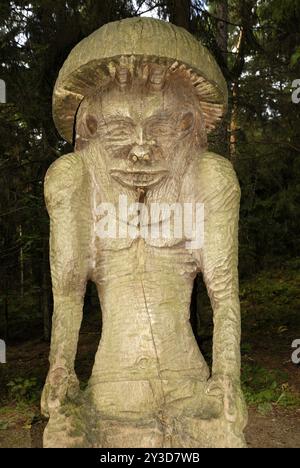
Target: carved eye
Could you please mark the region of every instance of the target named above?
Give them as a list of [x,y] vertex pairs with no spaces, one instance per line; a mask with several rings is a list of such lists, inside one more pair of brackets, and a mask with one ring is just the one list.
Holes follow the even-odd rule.
[[134,128],[132,122],[128,122],[123,120],[114,120],[112,121],[107,123],[106,128],[107,134],[106,132],[106,137],[114,140],[116,139],[123,140],[127,140],[131,138],[133,131]]
[[96,118],[91,115],[87,115],[86,120],[86,125],[89,132],[91,136],[95,135],[95,134],[97,131],[97,127],[98,127]]
[[188,132],[193,128],[194,122],[194,116],[192,112],[186,112],[181,119],[179,119],[177,128],[178,128],[179,131],[184,132]]
[[146,132],[149,137],[159,138],[163,138],[167,137],[168,138],[172,135],[174,131],[174,127],[172,124],[171,119],[167,119],[160,118],[156,119],[153,119],[153,121],[150,121],[148,125],[147,124]]
[[120,138],[125,138],[130,136],[131,134],[131,129],[129,128],[121,128],[118,130],[116,130],[116,132]]
[[169,135],[171,133],[170,131],[170,127],[161,125],[163,126],[153,126],[151,130],[154,135],[161,136]]

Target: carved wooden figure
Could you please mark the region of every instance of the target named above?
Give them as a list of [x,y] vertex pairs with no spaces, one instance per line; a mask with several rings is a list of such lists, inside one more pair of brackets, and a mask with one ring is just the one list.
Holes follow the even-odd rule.
[[[216,63],[207,50],[185,30],[159,20],[134,18],[106,25],[84,40],[73,49],[60,72],[54,92],[54,117],[57,128],[66,140],[75,142],[75,152],[61,157],[49,168],[45,181],[45,198],[51,222],[50,250],[54,308],[49,372],[42,396],[42,412],[50,418],[44,434],[44,447],[245,447],[243,431],[246,423],[246,411],[240,387],[240,314],[238,292],[238,225],[240,190],[234,170],[228,160],[207,150],[207,133],[212,130],[225,111],[227,98],[226,84]],[[91,377],[87,389],[80,391],[74,368],[86,283],[91,279],[97,286],[102,312],[103,330]],[[200,271],[204,277],[214,313],[213,362],[211,371],[199,350],[191,329],[189,313],[193,281]],[[195,211],[189,212],[192,230],[178,230],[174,223],[176,210],[186,207],[203,206],[204,218],[198,217]],[[192,236],[201,229],[204,239],[200,245]],[[130,206],[138,206],[137,216],[130,215]],[[165,236],[167,226],[172,235]]]

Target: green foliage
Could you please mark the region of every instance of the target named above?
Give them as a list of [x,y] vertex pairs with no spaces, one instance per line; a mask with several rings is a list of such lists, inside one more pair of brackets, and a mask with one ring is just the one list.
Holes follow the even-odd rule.
[[[277,266],[263,270],[251,278],[245,279],[241,282],[240,289],[241,300],[243,337],[242,346],[242,382],[247,404],[256,406],[261,413],[266,414],[274,407],[295,408],[300,408],[300,393],[293,381],[291,375],[287,373],[282,364],[289,361],[291,353],[291,342],[300,329],[300,318],[299,314],[300,300],[299,286],[300,274],[300,257],[287,261],[281,261]],[[276,368],[279,363],[283,371]]]
[[256,406],[260,412],[265,413],[272,409],[273,406],[290,407],[300,407],[300,394],[295,393],[286,382],[287,375],[277,370],[270,370],[254,364],[243,364],[242,369],[242,386],[246,401],[250,405]]
[[268,334],[272,333],[274,337],[285,332],[300,329],[300,318],[299,314],[300,302],[299,282],[300,280],[300,259],[296,258],[289,261],[281,261],[280,267],[274,267],[263,270],[253,277],[242,281],[240,287],[240,297],[244,327],[250,331],[263,330]]
[[292,68],[297,64],[300,59],[300,46],[299,46],[297,47],[296,47],[295,51],[291,57],[290,65]]
[[9,425],[10,424],[6,421],[1,421],[0,419],[0,431],[8,429]]
[[16,378],[8,382],[7,385],[9,397],[11,400],[19,402],[26,401],[32,402],[37,400],[40,395],[40,390],[38,386],[37,380],[35,377],[27,378],[20,377],[16,377]]

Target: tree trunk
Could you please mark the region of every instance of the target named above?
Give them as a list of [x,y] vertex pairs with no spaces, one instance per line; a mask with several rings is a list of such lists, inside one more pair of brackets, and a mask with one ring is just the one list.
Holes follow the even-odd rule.
[[238,97],[239,85],[238,87],[239,78],[242,72],[244,60],[244,49],[243,45],[244,37],[244,30],[245,29],[241,28],[237,45],[237,60],[239,60],[238,67],[238,73],[234,79],[232,86],[232,93],[230,119],[230,159],[234,166],[237,158],[237,142],[238,120]]
[[224,0],[217,3],[216,8],[217,17],[221,20],[218,22],[217,27],[218,33],[216,39],[217,42],[224,59],[224,60],[227,65],[228,59],[228,4],[228,0]]
[[237,157],[237,142],[238,120],[238,106],[237,102],[238,96],[238,80],[237,80],[233,83],[232,94],[232,107],[231,111],[230,134],[230,159],[233,165],[235,164]]
[[170,18],[170,22],[176,25],[184,28],[190,31],[190,22],[191,4],[191,0],[168,0],[168,7]]
[[[218,45],[226,67],[228,66],[228,10],[228,0],[223,0],[216,3],[216,16],[220,19],[217,24],[217,33],[216,40]],[[219,153],[224,156],[228,157],[229,153],[228,128],[228,120],[225,118],[221,123],[217,129],[214,135],[214,146],[215,151]]]

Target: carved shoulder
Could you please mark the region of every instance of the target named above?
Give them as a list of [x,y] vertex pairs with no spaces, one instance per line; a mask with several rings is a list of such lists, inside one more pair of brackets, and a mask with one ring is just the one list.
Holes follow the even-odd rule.
[[209,204],[212,208],[222,207],[222,209],[226,209],[226,207],[232,207],[232,202],[239,203],[240,197],[240,189],[238,180],[234,168],[229,160],[217,154],[210,152],[205,152],[198,158],[197,165],[196,178],[197,182],[198,192],[202,201]]
[[44,184],[44,190],[45,200],[48,211],[51,210],[59,204],[66,200],[70,201],[70,199],[75,193],[79,191],[82,185],[83,175],[83,162],[81,156],[77,153],[72,153],[61,157],[51,164],[46,174]]

